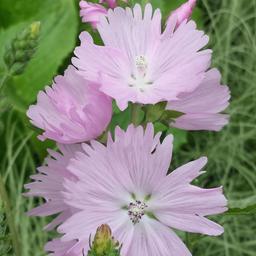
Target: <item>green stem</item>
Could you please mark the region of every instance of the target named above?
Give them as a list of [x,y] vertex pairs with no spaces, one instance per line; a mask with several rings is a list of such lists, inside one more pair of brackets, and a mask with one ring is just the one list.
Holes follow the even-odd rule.
[[7,221],[10,232],[11,237],[14,251],[16,256],[20,256],[21,254],[20,245],[18,237],[18,233],[14,222],[13,214],[11,204],[5,186],[2,176],[0,174],[0,196],[3,202],[6,214]]
[[4,86],[10,77],[10,74],[6,72],[3,76],[0,83],[0,96],[2,92],[2,91],[4,87]]
[[140,105],[136,104],[132,104],[131,116],[131,120],[132,122],[135,126],[139,125],[139,115]]
[[186,245],[189,250],[193,249],[191,247],[190,234],[188,233],[185,234],[186,244]]

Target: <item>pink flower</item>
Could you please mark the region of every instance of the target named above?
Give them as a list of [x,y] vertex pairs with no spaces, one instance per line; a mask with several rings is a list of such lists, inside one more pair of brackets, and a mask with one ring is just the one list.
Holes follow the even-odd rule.
[[91,23],[91,25],[95,28],[96,28],[98,23],[101,16],[107,15],[107,9],[103,6],[99,4],[92,3],[85,1],[80,1],[79,5],[80,5],[81,10],[80,11],[80,16],[82,17],[82,21],[86,23],[86,22]]
[[172,12],[167,21],[167,24],[174,21],[175,19],[176,23],[176,27],[178,27],[184,20],[188,20],[191,16],[194,8],[196,4],[196,0],[188,0],[187,2],[183,4],[178,8],[174,11]]
[[229,104],[230,94],[228,87],[220,84],[221,76],[217,69],[212,69],[207,72],[205,78],[198,88],[194,91],[190,93],[185,93],[180,95],[178,99],[174,101],[170,101],[167,106],[167,109],[177,111],[185,114],[178,118],[170,124],[175,127],[187,130],[209,130],[218,131],[222,129],[228,122],[228,115],[222,114],[218,114],[227,108]]
[[46,230],[51,230],[53,229],[65,220],[71,216],[71,212],[76,212],[70,208],[64,201],[64,197],[62,193],[64,189],[63,184],[64,180],[67,179],[76,181],[77,180],[76,176],[71,173],[67,168],[70,159],[74,157],[76,152],[82,149],[80,145],[59,145],[60,153],[50,150],[49,151],[49,156],[46,160],[46,164],[43,166],[38,168],[38,174],[30,176],[35,182],[25,185],[25,188],[31,190],[25,194],[26,196],[43,197],[46,202],[40,206],[33,209],[28,212],[28,215],[33,216],[47,216],[51,215],[60,214],[50,224],[45,227]]
[[201,31],[196,30],[196,26],[193,21],[183,22],[174,32],[175,26],[169,24],[163,33],[161,31],[161,14],[159,9],[153,13],[151,4],[147,4],[143,15],[140,5],[136,4],[133,10],[129,8],[123,9],[119,7],[108,11],[107,17],[102,17],[97,27],[105,46],[94,45],[92,37],[87,32],[83,32],[81,46],[75,49],[75,54],[78,58],[73,58],[73,63],[80,71],[84,78],[96,82],[100,81],[101,85],[100,90],[115,99],[120,109],[123,110],[127,107],[129,101],[135,103],[150,104],[154,104],[161,101],[175,100],[181,92],[191,92],[199,85],[204,77],[204,73],[209,67],[211,56],[211,50],[200,50],[208,43],[208,37]]
[[61,143],[67,144],[88,141],[97,137],[103,132],[111,120],[112,112],[112,104],[110,99],[102,93],[98,91],[98,85],[84,80],[73,66],[69,66],[64,75],[56,77],[52,87],[46,87],[45,92],[41,91],[38,96],[36,105],[31,105],[27,113],[33,125],[44,130],[44,134],[38,137],[42,140],[48,138]]
[[83,248],[86,254],[89,247],[89,237],[101,224],[106,223],[111,227],[114,237],[123,245],[121,253],[123,256],[140,255],[164,255],[187,256],[191,254],[172,228],[195,233],[199,233],[216,236],[223,233],[224,228],[205,217],[226,211],[227,201],[224,196],[221,188],[204,189],[190,184],[195,178],[202,174],[201,170],[207,162],[207,158],[203,157],[182,166],[167,175],[170,166],[173,139],[172,135],[167,136],[161,144],[160,139],[160,134],[154,135],[153,125],[149,124],[144,132],[142,126],[135,128],[131,124],[125,133],[118,127],[115,132],[115,141],[110,136],[106,146],[92,140],[90,145],[83,144],[83,151],[76,154],[75,158],[71,159],[67,168],[78,180],[66,178],[64,182],[65,191],[63,193],[63,186],[59,187],[66,199],[65,203],[78,211],[58,227],[58,231],[65,234],[58,242],[63,244],[64,251],[60,254],[56,252],[60,247],[51,246],[51,251],[57,253],[53,255],[81,255]]

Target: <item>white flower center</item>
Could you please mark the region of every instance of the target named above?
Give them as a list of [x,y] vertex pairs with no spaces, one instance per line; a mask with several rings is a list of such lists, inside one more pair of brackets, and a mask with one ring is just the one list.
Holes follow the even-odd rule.
[[134,201],[136,202],[131,202],[128,207],[128,214],[133,224],[135,224],[139,223],[141,219],[144,215],[145,214],[145,210],[148,206],[145,203],[138,200]]
[[135,69],[131,76],[129,80],[129,85],[130,87],[134,87],[138,89],[142,92],[144,92],[148,87],[148,86],[152,84],[153,82],[149,80],[148,75],[148,63],[146,57],[143,55],[139,55],[135,57]]
[[148,63],[147,65],[146,57],[144,55],[140,55],[135,58],[135,63],[138,73],[141,77],[144,77],[146,74]]

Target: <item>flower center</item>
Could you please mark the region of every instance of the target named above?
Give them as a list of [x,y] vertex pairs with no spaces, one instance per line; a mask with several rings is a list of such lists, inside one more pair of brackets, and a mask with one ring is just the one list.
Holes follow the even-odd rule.
[[149,86],[153,84],[153,83],[150,79],[149,81],[148,72],[148,63],[146,57],[143,55],[139,55],[135,57],[135,69],[131,75],[131,76],[128,83],[130,87],[134,87],[138,89],[142,92],[144,92]]
[[133,224],[135,224],[139,223],[141,219],[144,215],[145,214],[145,210],[148,206],[145,203],[138,200],[134,201],[136,202],[131,202],[128,207],[128,214]]
[[147,67],[148,66],[147,63],[146,59],[144,55],[140,55],[135,58],[135,63],[139,76],[144,77],[146,75]]

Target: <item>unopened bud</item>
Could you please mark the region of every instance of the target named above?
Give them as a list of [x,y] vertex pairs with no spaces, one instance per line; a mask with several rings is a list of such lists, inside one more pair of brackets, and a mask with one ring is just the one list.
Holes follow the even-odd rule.
[[120,251],[121,247],[119,246],[119,242],[115,240],[112,236],[112,234],[111,230],[109,226],[105,224],[104,224],[99,227],[98,228],[95,235],[94,240],[88,253],[88,256],[102,256],[106,255],[113,256],[120,256]]
[[37,39],[39,35],[40,31],[41,23],[39,22],[35,22],[31,24],[30,27],[30,38],[33,39]]
[[169,22],[170,23],[172,23],[174,21],[176,21],[176,28],[185,20],[191,19],[190,18],[194,9],[196,5],[196,0],[188,0],[187,2],[183,4],[175,10],[172,12],[167,21],[167,26]]
[[12,41],[9,48],[6,49],[4,56],[4,61],[6,66],[10,73],[10,74],[15,75],[21,74],[25,69],[35,52],[38,44],[38,40],[40,31],[40,22],[35,22],[30,25],[30,26],[19,33]]

